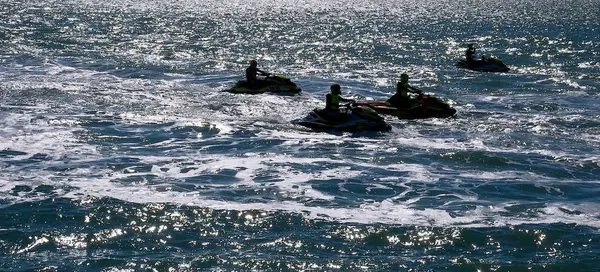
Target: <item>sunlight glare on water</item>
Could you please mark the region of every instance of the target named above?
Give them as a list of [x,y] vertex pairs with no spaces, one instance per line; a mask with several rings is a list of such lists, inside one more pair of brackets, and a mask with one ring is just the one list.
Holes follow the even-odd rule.
[[[600,165],[598,28],[598,1],[456,1],[275,1],[8,1],[0,5],[0,84],[0,250],[0,270],[75,270],[85,267],[98,271],[152,270],[163,271],[230,270],[301,271],[309,270],[368,271],[439,270],[524,271],[554,270],[593,271],[597,267]],[[390,132],[354,133],[314,131],[291,122],[322,106],[331,84],[341,84],[343,96],[358,100],[384,101],[392,95],[401,73],[408,73],[411,85],[447,101],[458,111],[455,117],[407,120],[384,116],[392,128]],[[244,95],[221,92],[242,78],[250,59],[257,59],[260,69],[287,76],[304,90],[290,97],[270,94]],[[476,44],[477,53],[499,58],[511,68],[506,73],[482,73],[455,67],[469,42]]]

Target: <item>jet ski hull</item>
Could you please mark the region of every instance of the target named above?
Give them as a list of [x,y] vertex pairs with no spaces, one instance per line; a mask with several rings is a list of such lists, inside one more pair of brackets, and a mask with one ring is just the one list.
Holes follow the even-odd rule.
[[314,110],[305,117],[301,119],[293,121],[293,123],[317,130],[335,130],[348,132],[369,131],[389,131],[392,127],[384,121],[383,118],[370,108],[365,108],[361,106],[353,107],[345,111],[343,110],[334,117],[323,110],[317,109]]
[[359,102],[356,104],[370,107],[380,114],[383,114],[395,116],[401,119],[412,119],[435,118],[447,118],[453,116],[457,111],[447,103],[431,95],[420,95],[419,97],[411,99],[412,103],[405,108],[397,108],[383,102],[378,101],[366,102]]
[[257,85],[253,88],[250,86],[247,80],[241,80],[237,82],[234,86],[229,89],[224,90],[227,92],[243,94],[254,94],[269,93],[280,94],[293,95],[301,92],[301,89],[293,82],[287,78],[278,74],[277,76],[269,76],[263,79],[258,79]]
[[469,64],[466,60],[459,60],[456,65],[459,67],[476,71],[489,72],[506,72],[510,70],[503,62],[496,58],[487,58],[484,60],[476,60],[473,64]]

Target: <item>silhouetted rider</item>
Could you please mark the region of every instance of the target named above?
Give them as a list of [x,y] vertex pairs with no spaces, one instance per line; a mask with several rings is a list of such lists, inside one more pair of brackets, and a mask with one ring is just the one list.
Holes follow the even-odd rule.
[[264,76],[266,76],[270,74],[257,68],[257,61],[253,59],[250,63],[250,65],[246,70],[246,79],[248,82],[250,87],[252,88],[257,87],[258,83],[257,76],[259,73]]

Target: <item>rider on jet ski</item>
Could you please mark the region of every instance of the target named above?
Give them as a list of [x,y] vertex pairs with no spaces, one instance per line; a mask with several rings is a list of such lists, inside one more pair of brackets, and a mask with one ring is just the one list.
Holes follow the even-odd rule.
[[[470,43],[472,44],[468,44],[468,46],[465,52],[466,60],[468,65],[474,65],[477,61],[475,58],[475,49],[474,44]],[[481,56],[481,61],[485,61],[486,59],[484,55]]]
[[409,106],[411,101],[410,97],[408,95],[408,91],[419,94],[423,92],[409,85],[408,82],[409,78],[407,74],[402,74],[400,82],[397,83],[396,92],[393,96],[388,99],[385,103],[391,106],[398,108],[405,108]]
[[326,104],[325,109],[320,111],[326,115],[326,119],[330,120],[334,120],[340,117],[340,113],[339,108],[340,101],[343,102],[351,102],[355,103],[355,100],[351,99],[343,98],[341,95],[341,86],[338,84],[333,84],[330,88],[330,92],[326,96]]
[[474,44],[470,43],[472,44],[468,44],[468,46],[465,52],[466,60],[469,65],[475,63],[474,55],[475,57],[475,51]]
[[246,79],[251,89],[255,89],[257,87],[258,83],[257,74],[259,73],[264,76],[266,76],[270,74],[257,68],[257,62],[256,60],[252,60],[249,67],[245,70],[246,75]]

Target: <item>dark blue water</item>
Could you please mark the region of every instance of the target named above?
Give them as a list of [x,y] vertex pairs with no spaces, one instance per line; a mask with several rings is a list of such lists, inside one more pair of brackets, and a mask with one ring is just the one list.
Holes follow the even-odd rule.
[[[596,1],[286,1],[65,1],[57,2],[0,0],[0,271],[597,271],[600,264],[600,120],[600,3]],[[449,101],[459,111],[453,119],[405,120],[387,116],[392,132],[331,133],[317,132],[290,122],[324,105],[324,96],[333,82],[341,85],[344,96],[360,99],[386,100],[393,92],[400,73],[410,74],[411,85]],[[298,96],[242,95],[220,92],[240,79],[250,59],[257,59],[260,68],[289,77],[304,90]],[[454,67],[468,43],[475,43],[479,53],[500,58],[512,69],[507,73],[481,73]]]

